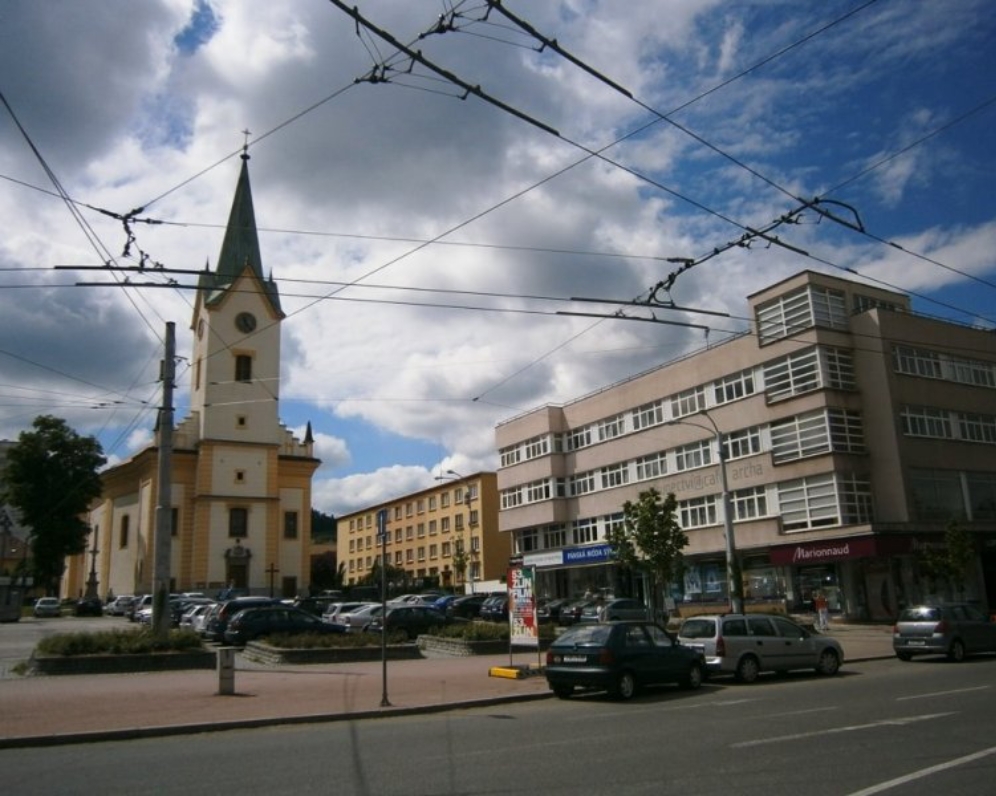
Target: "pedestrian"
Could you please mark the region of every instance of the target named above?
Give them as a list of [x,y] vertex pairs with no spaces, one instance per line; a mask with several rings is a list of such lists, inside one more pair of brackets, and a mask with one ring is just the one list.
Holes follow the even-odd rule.
[[829,626],[829,608],[827,599],[823,592],[818,591],[813,602],[817,612],[817,629],[821,631],[827,630]]

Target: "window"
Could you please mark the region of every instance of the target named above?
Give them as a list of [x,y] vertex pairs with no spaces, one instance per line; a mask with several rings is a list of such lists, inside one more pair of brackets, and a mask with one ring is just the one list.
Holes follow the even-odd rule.
[[542,436],[528,440],[525,444],[525,458],[528,460],[539,458],[549,453],[549,436]]
[[501,449],[500,456],[500,467],[508,467],[518,463],[521,459],[521,449],[517,446]]
[[958,471],[927,469],[911,469],[909,476],[909,490],[913,519],[920,520],[948,521],[953,518],[965,518],[966,514],[964,493],[961,476]]
[[699,442],[690,444],[676,449],[675,454],[676,470],[680,472],[686,470],[706,466],[712,463],[711,440],[704,440]]
[[428,526],[428,532],[430,536],[437,535],[437,520],[430,520]]
[[582,519],[573,522],[572,531],[572,543],[576,545],[588,544],[598,540],[598,531],[596,519]]
[[867,481],[846,474],[829,473],[778,484],[779,511],[782,515],[783,529],[787,531],[844,524],[857,524],[870,522],[872,518],[871,487]]
[[417,538],[424,538],[426,534],[426,528],[424,522],[417,523]]
[[716,496],[709,496],[679,502],[678,509],[681,527],[685,529],[704,527],[717,524]]
[[402,517],[402,510],[400,505],[394,506],[394,520],[400,520]]
[[762,345],[775,340],[791,336],[803,330],[817,326],[840,329],[848,329],[845,295],[842,291],[811,284],[758,306],[756,310],[756,319],[759,341]]
[[124,548],[128,547],[130,526],[130,515],[123,515],[120,520],[119,533],[119,548]]
[[405,540],[410,541],[414,539],[414,526],[408,525],[405,530]]
[[940,379],[942,375],[941,357],[939,353],[907,346],[897,346],[893,346],[893,366],[897,373]]
[[523,501],[521,488],[516,487],[501,491],[500,502],[502,510],[514,508],[522,504]]
[[428,498],[428,511],[432,512],[437,510],[437,497],[434,495]]
[[235,374],[234,379],[238,382],[250,382],[252,379],[252,357],[246,354],[235,355]]
[[705,409],[705,400],[704,389],[700,386],[677,394],[670,398],[671,415],[673,419],[697,413]]
[[624,433],[624,418],[622,414],[600,422],[597,426],[598,439],[600,442],[610,440],[620,436]]
[[903,433],[908,436],[948,439],[953,437],[953,431],[949,414],[946,410],[930,407],[914,406],[904,406],[900,412],[901,425]]
[[662,477],[667,473],[666,455],[662,452],[640,458],[635,461],[636,475],[636,481],[642,481]]
[[626,463],[623,463],[603,468],[601,472],[601,484],[603,489],[607,489],[625,485],[629,480],[629,475]]
[[472,509],[469,513],[469,525],[472,527],[476,527],[479,523],[479,513],[477,509]]
[[544,531],[544,547],[547,549],[564,547],[566,544],[566,528],[562,525],[555,525],[547,527]]
[[419,514],[423,514],[425,511],[425,499],[418,499],[417,501],[416,512]]
[[724,453],[727,460],[742,458],[761,453],[761,435],[758,426],[733,432],[724,436]]
[[298,538],[298,511],[288,511],[284,513],[284,523],[283,538],[289,540],[293,540]]
[[425,560],[425,546],[418,546],[417,551],[417,557],[420,562]]
[[996,443],[996,416],[971,413],[959,413],[957,415],[960,437],[965,440],[992,444]]
[[450,517],[442,517],[440,520],[440,527],[441,533],[448,533],[450,530]]
[[740,399],[755,393],[755,383],[753,371],[745,370],[724,378],[714,383],[714,395],[715,403],[719,405]]
[[634,430],[640,430],[662,424],[664,420],[663,401],[660,400],[640,407],[633,411],[632,418],[633,426]]
[[240,507],[229,509],[229,537],[236,538],[246,538],[248,531],[248,509]]
[[438,544],[429,544],[429,558],[434,559],[438,558]]
[[591,430],[587,427],[570,432],[569,441],[569,450],[576,450],[591,445]]
[[830,448],[829,431],[824,412],[822,410],[784,419],[771,425],[772,457],[775,463],[783,462],[828,452]]
[[735,491],[731,494],[730,501],[734,520],[739,522],[767,516],[766,492],[763,486],[749,489]]
[[802,351],[796,352],[766,365],[764,373],[767,397],[770,402],[815,390],[820,386],[817,350],[813,347]]
[[516,540],[519,553],[523,553],[535,551],[539,549],[539,533],[536,529],[522,530],[516,534]]
[[526,498],[528,503],[533,503],[551,499],[551,485],[549,480],[544,479],[526,485]]
[[996,473],[970,472],[966,474],[967,487],[969,502],[970,519],[977,520],[996,520]]
[[171,530],[171,537],[179,537],[179,509],[174,507],[175,508],[171,508],[170,524]]
[[571,495],[576,496],[586,494],[595,491],[595,476],[594,472],[588,472],[573,476],[571,480]]

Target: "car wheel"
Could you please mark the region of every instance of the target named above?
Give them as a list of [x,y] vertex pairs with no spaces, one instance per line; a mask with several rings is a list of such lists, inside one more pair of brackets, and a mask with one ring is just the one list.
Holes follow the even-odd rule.
[[907,652],[897,652],[896,657],[901,661],[907,662],[912,659],[912,655]]
[[573,695],[574,687],[570,685],[557,685],[552,687],[554,694],[561,699],[568,699]]
[[840,661],[836,652],[832,649],[825,649],[820,655],[816,669],[819,674],[827,676],[832,676],[838,672],[840,665]]
[[637,686],[635,678],[632,673],[627,671],[620,674],[616,682],[615,686],[611,691],[611,695],[616,698],[624,700],[631,699],[635,694],[637,690]]
[[947,654],[948,660],[955,662],[960,662],[964,661],[966,654],[964,643],[960,639],[955,639],[951,644]]
[[743,683],[753,683],[758,678],[760,671],[758,659],[751,655],[748,655],[741,659],[737,666],[736,673],[736,679]]
[[687,689],[692,690],[696,690],[700,688],[704,680],[704,675],[702,666],[698,663],[693,663],[690,667],[683,681],[682,685]]

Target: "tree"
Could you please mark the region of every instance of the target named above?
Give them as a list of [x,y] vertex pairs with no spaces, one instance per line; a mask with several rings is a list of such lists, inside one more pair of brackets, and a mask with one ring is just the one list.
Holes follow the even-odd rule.
[[317,510],[312,508],[311,513],[312,528],[311,535],[313,543],[331,543],[336,541],[337,535],[337,521],[334,515],[327,515]]
[[938,592],[942,586],[947,586],[960,595],[964,594],[969,567],[978,558],[971,535],[953,519],[946,525],[943,549],[929,548],[920,555],[920,571],[930,583],[933,591]]
[[688,543],[688,538],[676,521],[677,502],[674,493],[669,493],[664,499],[655,488],[639,493],[638,502],[626,501],[623,506],[623,523],[612,527],[607,535],[607,542],[612,549],[614,557],[624,566],[648,574],[651,578],[653,597],[653,612],[657,612],[661,590],[679,573],[683,558],[681,551]]
[[336,562],[336,555],[332,552],[326,552],[312,557],[310,573],[310,582],[312,591],[339,589],[343,587],[345,575],[345,562],[340,563],[337,569]]
[[34,574],[50,593],[55,590],[64,570],[66,557],[84,552],[90,528],[84,518],[93,500],[100,496],[102,489],[99,470],[106,462],[100,443],[93,437],[77,435],[62,419],[46,415],[35,418],[32,431],[21,432],[16,444],[8,450],[3,498],[18,509],[23,523],[31,529],[31,545]]

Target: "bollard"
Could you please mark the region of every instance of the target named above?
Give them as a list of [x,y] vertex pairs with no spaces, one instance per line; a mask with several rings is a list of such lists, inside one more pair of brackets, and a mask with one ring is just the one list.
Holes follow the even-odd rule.
[[218,684],[218,695],[233,695],[235,691],[235,647],[220,647],[217,652],[217,663],[219,686]]

